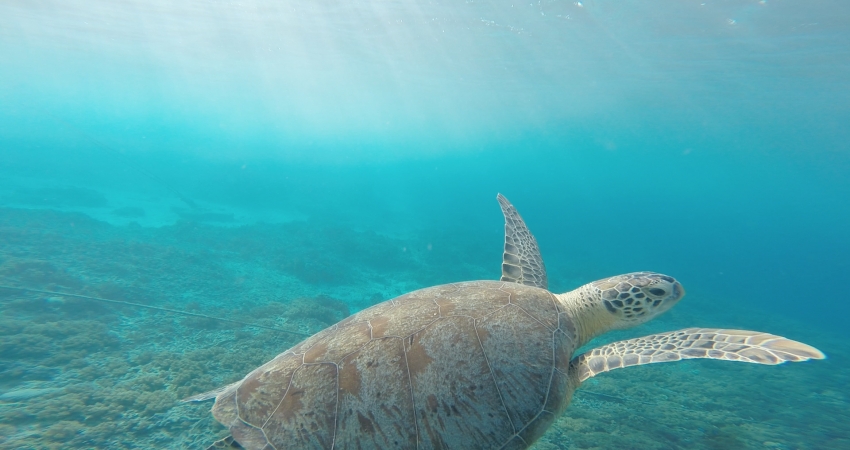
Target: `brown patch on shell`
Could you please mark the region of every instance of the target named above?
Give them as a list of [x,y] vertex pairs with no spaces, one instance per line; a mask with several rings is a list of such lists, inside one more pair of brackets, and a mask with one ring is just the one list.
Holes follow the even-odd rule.
[[345,356],[357,350],[371,340],[371,330],[368,322],[356,321],[358,322],[352,322],[338,328],[335,333],[328,333],[304,354],[304,363],[325,362],[337,362]]
[[421,448],[443,448],[447,445],[458,448],[497,448],[507,441],[513,431],[491,374],[490,368],[478,342],[473,319],[462,316],[445,317],[416,335],[409,349],[414,350],[421,346],[429,357],[427,364],[413,364],[408,357]]
[[[385,338],[370,342],[361,351],[344,359],[340,367],[340,387],[337,423],[337,436],[348,436],[344,443],[344,448],[362,448],[366,449],[379,448],[416,448],[416,430],[413,405],[403,345],[400,338]],[[356,374],[356,380],[347,380],[351,374]]]
[[407,339],[408,344],[406,350],[406,356],[410,377],[415,377],[424,372],[426,369],[434,360],[431,356],[429,356],[425,348],[420,341],[422,333],[420,332]]
[[256,427],[262,427],[277,407],[288,389],[292,375],[302,364],[302,356],[289,353],[284,353],[254,371],[246,377],[236,390],[240,417],[245,422]]
[[426,326],[439,318],[439,309],[432,297],[423,295],[417,298],[398,302],[398,306],[392,311],[392,315],[388,317],[386,324],[381,326],[377,333],[373,329],[373,337],[377,338],[388,336],[404,337]]
[[[307,350],[329,334],[333,334],[338,328],[341,325],[338,323],[319,332],[309,337],[303,341],[289,349],[287,352],[297,354],[304,354]],[[349,320],[355,316],[350,316],[345,321]]]
[[370,324],[372,329],[372,338],[380,338],[385,336],[388,325],[391,318],[387,316],[382,315],[374,317],[370,320]]
[[358,411],[357,416],[358,416],[358,420],[360,427],[360,432],[364,433],[373,434],[375,433],[375,429],[373,421],[365,417],[362,413]]
[[[339,373],[339,387],[342,392],[341,393],[349,394],[360,398],[360,389],[361,385],[360,380],[360,373],[355,362],[348,361],[350,362],[344,362],[340,364]],[[357,355],[350,355],[352,359],[357,357]]]
[[292,388],[287,394],[280,403],[278,411],[280,411],[280,416],[283,420],[290,421],[303,407],[303,403],[300,401],[305,392],[303,388]]
[[290,388],[277,409],[263,428],[271,444],[276,448],[330,448],[334,438],[337,397],[336,381],[338,368],[333,364],[314,364],[301,366],[293,375]]
[[441,316],[445,316],[452,315],[451,313],[456,309],[456,304],[452,301],[445,299],[440,299],[435,300],[439,307],[439,311]]
[[450,292],[439,297],[434,300],[439,307],[440,314],[445,317],[462,315],[480,319],[495,310],[509,303],[510,299],[510,293],[503,290],[498,289],[498,286],[491,286],[485,287],[476,285],[476,289],[462,289]]
[[327,351],[328,347],[327,342],[322,342],[318,342],[305,352],[303,356],[304,362],[309,363],[313,363],[321,360],[321,357],[325,355]]

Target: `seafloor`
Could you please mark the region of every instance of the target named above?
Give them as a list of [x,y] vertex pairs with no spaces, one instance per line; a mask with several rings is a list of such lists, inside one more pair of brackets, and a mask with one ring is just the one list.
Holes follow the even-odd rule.
[[[0,211],[0,281],[2,285],[79,294],[189,312],[304,333],[313,333],[364,307],[420,287],[460,280],[497,278],[501,237],[436,231],[398,238],[312,222],[224,227],[186,220],[165,227],[116,226],[76,213],[2,207]],[[151,309],[50,294],[0,289],[0,449],[132,448],[201,448],[227,433],[209,414],[210,403],[184,404],[179,399],[231,382],[302,339],[295,335]],[[850,342],[811,323],[800,323],[762,311],[747,310],[744,299],[691,296],[671,312],[643,328],[605,335],[606,341],[690,326],[721,326],[767,330],[816,345],[829,355],[829,360],[773,367],[714,361],[696,361],[638,367],[613,372],[587,381],[566,413],[534,449],[850,449],[850,418],[848,400]],[[575,278],[560,283],[578,285],[588,281],[577,267],[550,267],[552,276],[568,273]]]

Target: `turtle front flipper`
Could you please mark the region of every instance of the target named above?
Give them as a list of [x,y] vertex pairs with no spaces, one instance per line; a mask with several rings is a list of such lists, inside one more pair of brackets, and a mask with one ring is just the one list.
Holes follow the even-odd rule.
[[511,282],[548,289],[548,283],[546,271],[536,240],[529,230],[514,206],[502,195],[498,193],[497,198],[505,219],[505,239],[501,281]]
[[814,347],[778,336],[756,331],[698,328],[691,328],[616,342],[596,348],[574,358],[570,364],[570,371],[577,375],[578,381],[582,382],[598,374],[612,370],[637,365],[700,358],[736,361],[772,365],[780,364],[787,361],[798,362],[813,359],[824,359],[825,355]]

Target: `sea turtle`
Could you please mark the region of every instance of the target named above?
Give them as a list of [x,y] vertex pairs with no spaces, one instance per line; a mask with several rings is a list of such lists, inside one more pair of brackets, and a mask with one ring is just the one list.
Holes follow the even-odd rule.
[[684,295],[684,289],[673,277],[651,272],[632,273],[599,280],[563,294],[549,293],[545,268],[536,241],[515,209],[501,193],[498,197],[506,222],[501,281],[460,282],[418,290],[370,307],[310,337],[228,386],[186,400],[197,401],[214,398],[213,415],[232,435],[210,446],[268,450],[299,449],[525,449],[538,439],[567,406],[575,389],[585,380],[600,373],[629,366],[694,358],[705,358],[768,364],[825,358],[818,349],[771,334],[749,331],[692,328],[607,344],[573,358],[573,353],[593,338],[612,329],[624,329],[646,322],[674,306]]

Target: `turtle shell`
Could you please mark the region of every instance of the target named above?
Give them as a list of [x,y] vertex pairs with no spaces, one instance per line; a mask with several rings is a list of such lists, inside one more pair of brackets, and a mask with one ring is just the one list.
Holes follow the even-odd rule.
[[337,448],[341,449],[458,448],[526,448],[540,436],[569,402],[568,364],[575,347],[575,329],[562,310],[558,301],[548,290],[512,283],[492,281],[476,281],[438,286],[419,290],[368,308],[320,332],[263,365],[218,395],[213,410],[214,417],[230,429],[233,437],[247,450],[264,449]]

